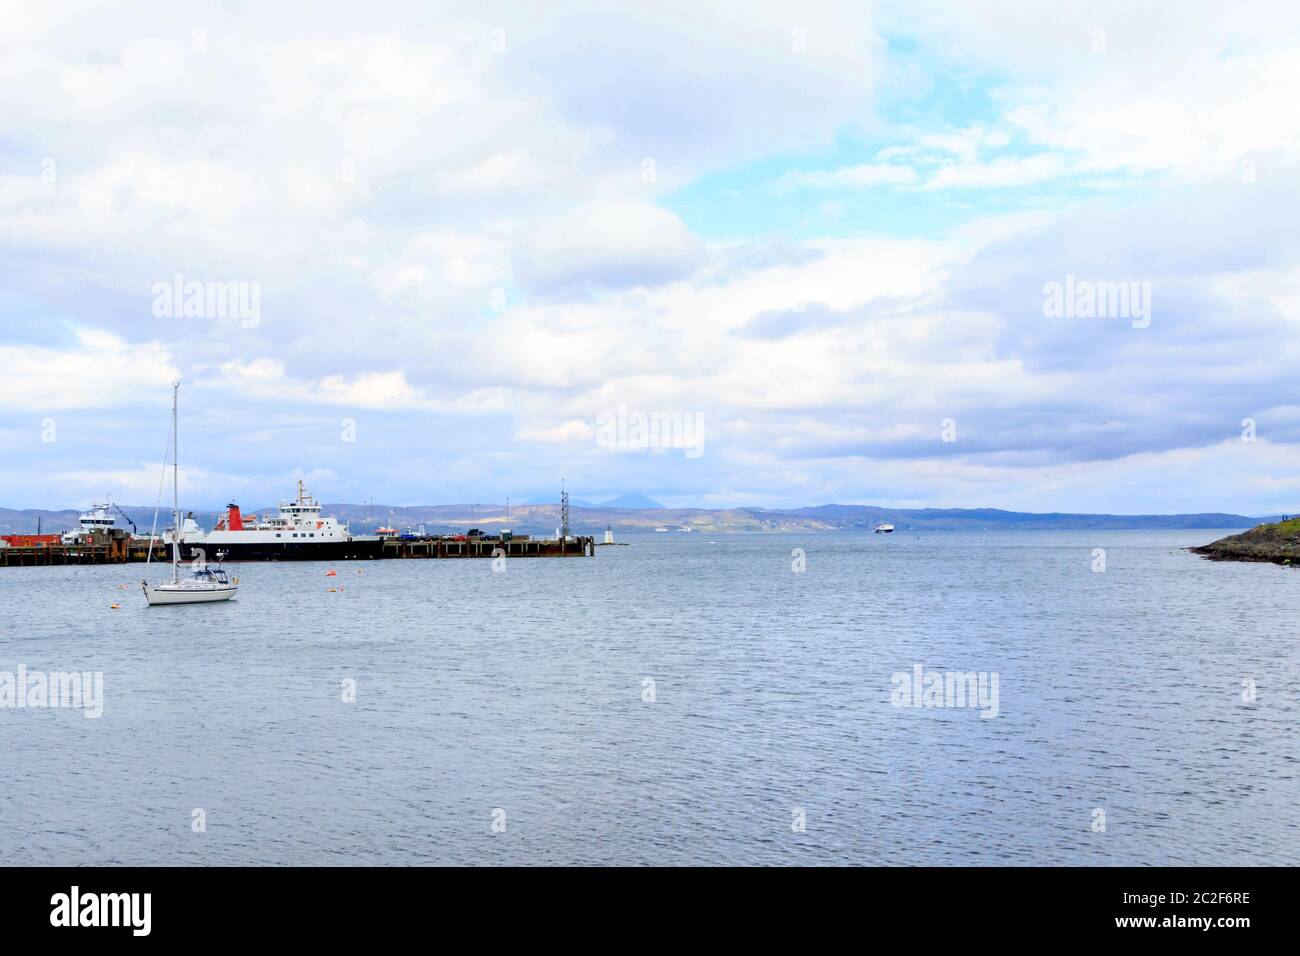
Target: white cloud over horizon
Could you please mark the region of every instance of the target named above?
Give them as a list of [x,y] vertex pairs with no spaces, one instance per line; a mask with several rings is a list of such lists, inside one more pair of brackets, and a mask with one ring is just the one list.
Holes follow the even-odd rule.
[[[1299,13],[1280,3],[1230,14],[1208,4],[1177,10],[1113,3],[1049,14],[1027,3],[820,3],[794,11],[780,5],[572,7],[381,3],[361,21],[346,5],[274,7],[8,8],[0,14],[0,438],[0,505],[65,508],[110,491],[123,501],[141,492],[166,436],[168,383],[180,377],[194,506],[284,498],[289,475],[311,474],[322,498],[408,504],[538,497],[566,482],[583,499],[638,492],[669,504],[801,506],[832,502],[1071,511],[1298,511],[1300,245],[1295,236],[1300,58]],[[1152,323],[1043,316],[1043,285],[1066,277],[1152,284]],[[701,416],[706,451],[607,449],[595,442],[596,418],[618,407]],[[179,274],[187,280],[258,283],[259,319],[154,317],[150,288]],[[788,233],[755,226],[755,203],[806,210]],[[1239,440],[1245,418],[1257,422],[1258,442]]]

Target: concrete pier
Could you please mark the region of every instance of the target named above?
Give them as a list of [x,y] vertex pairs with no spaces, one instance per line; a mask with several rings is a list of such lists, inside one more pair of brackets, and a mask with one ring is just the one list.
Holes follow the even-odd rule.
[[[580,535],[547,539],[519,536],[506,540],[473,536],[459,539],[428,537],[412,539],[386,538],[383,542],[380,557],[384,559],[435,558],[439,559],[515,557],[589,557],[595,554],[595,537]],[[76,544],[53,542],[29,546],[0,546],[0,567],[51,566],[97,564],[144,563],[149,556],[149,542],[136,540],[122,530],[108,534],[95,534]],[[159,540],[154,540],[152,561],[167,563],[170,559],[167,545]]]
[[464,540],[450,540],[442,538],[385,539],[383,546],[383,558],[437,558],[552,557],[594,556],[595,542],[592,536],[570,536],[563,539],[537,539],[521,537],[504,540],[471,537]]
[[[60,541],[24,546],[0,546],[0,567],[47,566],[145,562],[148,557],[149,545],[147,541],[138,541],[124,532],[109,534],[94,534],[75,544],[65,544]],[[154,541],[153,560],[167,562],[169,558],[164,542]]]

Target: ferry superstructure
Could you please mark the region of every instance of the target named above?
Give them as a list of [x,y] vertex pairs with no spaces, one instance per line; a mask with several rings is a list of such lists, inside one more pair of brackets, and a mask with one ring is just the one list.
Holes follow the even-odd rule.
[[78,528],[70,530],[62,535],[63,544],[76,544],[84,537],[97,532],[106,533],[111,531],[115,526],[115,519],[108,510],[111,506],[111,501],[104,504],[92,503],[89,510],[80,515]]
[[382,555],[382,539],[376,536],[355,536],[334,517],[321,515],[321,507],[299,480],[297,497],[294,501],[280,503],[277,515],[259,519],[257,515],[243,516],[237,504],[231,503],[212,531],[204,532],[190,515],[181,526],[182,557],[191,558],[202,548],[208,556],[227,561],[324,560],[376,558]]

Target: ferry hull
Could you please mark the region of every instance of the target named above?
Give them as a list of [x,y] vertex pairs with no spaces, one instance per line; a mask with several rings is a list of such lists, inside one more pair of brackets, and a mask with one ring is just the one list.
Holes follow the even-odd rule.
[[221,543],[207,542],[192,544],[183,542],[181,546],[181,561],[193,560],[201,550],[208,561],[219,560],[225,562],[312,561],[362,560],[382,558],[382,540],[354,540],[348,541],[314,542],[244,542]]

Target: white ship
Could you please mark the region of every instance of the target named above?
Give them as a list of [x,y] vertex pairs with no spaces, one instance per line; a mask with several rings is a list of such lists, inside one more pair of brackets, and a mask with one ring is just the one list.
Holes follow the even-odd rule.
[[890,523],[880,523],[875,528],[875,533],[892,533],[895,529],[894,525]]
[[81,538],[96,532],[109,532],[115,527],[115,520],[110,513],[111,501],[104,504],[92,503],[89,510],[79,516],[78,528],[67,531],[62,536],[63,544],[77,544]]
[[379,557],[383,543],[377,536],[353,536],[347,525],[330,516],[322,516],[320,506],[299,480],[297,499],[280,503],[277,515],[261,519],[256,515],[244,516],[236,504],[230,503],[212,531],[204,532],[190,514],[181,527],[182,556],[192,558],[201,548],[223,560],[323,560]]

